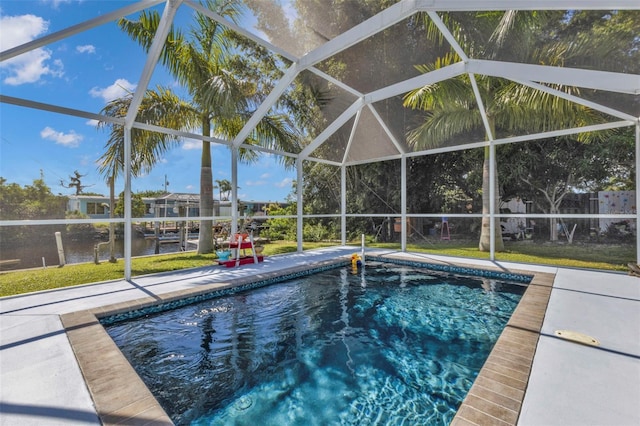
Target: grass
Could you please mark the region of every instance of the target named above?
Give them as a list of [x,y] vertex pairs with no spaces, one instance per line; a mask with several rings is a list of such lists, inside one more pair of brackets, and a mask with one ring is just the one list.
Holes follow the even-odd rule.
[[[98,265],[92,263],[70,264],[60,267],[37,268],[15,271],[0,272],[0,297],[37,291],[54,289],[83,284],[105,281],[122,279],[124,275],[124,259],[119,259],[115,264],[104,260]],[[194,252],[183,252],[172,254],[138,257],[132,258],[132,275],[135,276],[200,267],[211,266],[217,258],[214,254],[200,255]],[[295,242],[275,242],[265,245],[264,255],[271,255],[295,252],[297,247]],[[334,245],[334,243],[305,243],[303,247],[305,250]]]
[[[593,269],[612,271],[628,271],[627,263],[636,261],[635,246],[629,245],[575,244],[569,245],[561,243],[540,243],[505,241],[505,251],[496,254],[496,260],[512,262],[548,265],[576,268]],[[489,259],[489,252],[479,252],[477,245],[477,241],[457,240],[445,241],[436,240],[417,244],[407,244],[407,250],[413,252],[425,252],[442,255],[484,259]],[[367,246],[394,249],[399,249],[398,243],[382,244],[371,243]]]
[[[627,262],[635,262],[635,249],[634,245],[558,244],[518,242],[505,242],[506,251],[496,254],[496,260],[515,262],[615,271],[627,271]],[[4,272],[0,273],[0,297],[89,283],[121,279],[124,275],[124,262],[121,258],[117,263],[101,262],[98,266],[92,263],[74,264],[67,265],[61,268],[53,267]],[[184,269],[211,266],[216,258],[214,254],[200,255],[193,252],[170,254],[132,258],[132,275],[137,276]],[[477,241],[445,241],[435,240],[418,244],[407,244],[407,250],[413,252],[425,252],[442,255],[489,259],[489,253],[477,251]],[[265,245],[264,255],[272,255],[296,252],[296,243],[279,241]],[[399,243],[368,243],[367,248],[399,249]],[[335,243],[304,243],[303,248],[306,250],[335,245]],[[359,242],[354,244],[359,247]]]

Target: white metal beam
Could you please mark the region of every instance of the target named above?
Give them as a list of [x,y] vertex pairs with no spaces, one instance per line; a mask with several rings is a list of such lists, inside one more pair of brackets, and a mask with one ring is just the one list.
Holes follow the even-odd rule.
[[363,100],[361,98],[357,100],[338,117],[306,147],[302,151],[299,155],[303,159],[308,156],[331,136],[336,131],[350,119],[364,104]]
[[356,97],[362,97],[363,93],[340,81],[322,71],[321,71],[314,67],[311,67],[307,70],[313,73],[326,80]]
[[373,103],[399,95],[420,87],[449,79],[465,73],[465,62],[459,62],[440,69],[411,78],[366,94],[364,98],[366,104]]
[[132,169],[131,158],[132,152],[131,129],[125,126],[124,131],[124,168],[123,172],[124,180],[124,231],[124,276],[125,280],[130,281],[132,277],[132,240],[133,236],[132,223],[132,203],[131,199]]
[[277,101],[287,88],[293,81],[298,74],[300,70],[296,63],[293,63],[274,88],[243,127],[233,141],[233,146],[237,147],[244,142],[244,141],[255,128],[263,117],[267,114],[269,110]]
[[559,84],[614,92],[640,95],[640,75],[583,69],[559,67],[497,61],[470,59],[467,65],[468,72],[497,77],[501,77],[513,80],[526,80],[543,83]]
[[428,15],[434,23],[444,37],[454,50],[460,57],[463,61],[467,61],[468,57],[458,42],[451,33],[440,17],[434,12],[428,12]]
[[406,253],[407,247],[407,235],[408,237],[407,221],[407,157],[403,155],[401,158],[401,251]]
[[297,184],[296,184],[297,216],[296,226],[297,232],[297,252],[301,253],[303,250],[303,204],[304,173],[303,170],[303,159],[299,157],[296,161]]
[[304,68],[311,66],[328,58],[346,49],[395,24],[408,17],[416,12],[415,4],[415,0],[402,0],[341,34],[305,55],[300,60],[300,65]]
[[31,41],[4,51],[0,53],[0,62],[22,54],[58,41],[101,25],[107,23],[114,21],[128,15],[156,5],[167,0],[143,0],[141,1],[86,21],[40,38]]
[[565,136],[589,132],[601,131],[633,126],[635,121],[618,121],[616,122],[605,123],[569,129],[564,129],[533,134],[503,138],[494,141],[496,145],[521,142]]
[[340,208],[341,212],[340,216],[341,222],[341,243],[343,246],[346,245],[346,229],[347,225],[346,223],[347,203],[346,194],[347,190],[346,183],[346,166],[341,164],[340,169],[341,175],[340,179],[341,185],[341,197]]
[[[635,154],[636,186],[636,199],[638,196],[638,188],[640,188],[640,173],[636,172],[640,169],[640,120],[636,123],[635,130]],[[640,265],[640,233],[636,232],[636,263]],[[640,222],[640,209],[636,209],[636,216],[635,220],[636,222],[635,227],[637,231],[638,225]]]
[[169,31],[178,8],[183,0],[168,0],[167,2],[153,40],[148,52],[143,70],[135,92],[134,93],[128,110],[125,119],[126,126],[131,126],[137,115],[138,110],[148,86],[150,80],[163,48]]
[[638,0],[537,0],[533,1],[529,0],[424,0],[416,0],[416,6],[419,10],[428,11],[481,11],[504,10],[606,10],[639,9]]
[[236,32],[244,37],[293,62],[297,62],[299,58],[289,52],[274,45],[266,40],[259,37],[229,20],[224,18],[200,4],[190,0],[186,0],[185,4],[202,14]]
[[491,128],[483,101],[478,88],[476,79],[474,74],[470,73],[469,76],[470,80],[473,90],[474,94],[481,116],[485,129],[486,136],[489,141],[493,140],[494,138],[493,132]]
[[531,87],[533,88],[550,94],[576,103],[590,108],[621,119],[635,121],[636,117],[612,108],[596,103],[574,95],[569,94],[542,84],[527,81],[513,80],[514,82]]
[[397,154],[387,155],[387,156],[370,159],[355,160],[344,163],[344,165],[349,166],[354,166],[364,164],[368,164],[376,162],[381,162],[401,159],[404,155],[399,153]]
[[398,151],[399,153],[404,154],[406,151],[405,147],[400,144],[393,133],[389,129],[385,122],[379,114],[376,109],[372,104],[369,104],[368,107],[376,119],[383,129],[385,133],[389,138],[394,146]]
[[124,118],[114,117],[107,116],[69,108],[62,107],[50,104],[43,103],[5,95],[0,95],[0,103],[5,103],[28,108],[62,114],[77,117],[90,119],[100,121],[102,121],[124,125]]
[[362,107],[357,112],[355,118],[349,137],[347,144],[342,157],[342,164],[346,163],[353,142],[358,124],[362,115]]

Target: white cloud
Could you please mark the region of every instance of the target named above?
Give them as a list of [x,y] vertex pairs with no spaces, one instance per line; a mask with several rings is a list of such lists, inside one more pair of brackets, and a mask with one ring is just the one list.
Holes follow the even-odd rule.
[[[15,86],[39,81],[45,75],[60,77],[64,74],[62,61],[57,60],[50,64],[51,56],[51,51],[44,48],[38,48],[7,60],[0,63],[0,68],[6,76],[2,81],[6,84]],[[49,22],[40,17],[31,14],[15,16],[0,16],[0,51],[4,51],[31,41],[47,32],[49,26]]]
[[83,139],[83,136],[78,134],[73,130],[68,133],[59,132],[50,127],[46,126],[40,133],[40,135],[43,139],[53,141],[58,144],[68,147],[78,147],[80,143]]
[[90,156],[88,155],[82,155],[80,158],[80,163],[82,166],[86,166],[90,165],[94,162]]
[[188,185],[184,188],[188,190],[192,190],[194,189],[194,185]]
[[56,9],[58,8],[60,4],[68,4],[72,2],[72,0],[44,0],[45,3],[51,3],[54,9]]
[[89,119],[91,120],[86,121],[85,125],[86,124],[93,127],[97,127],[99,122],[98,120],[94,119]]
[[279,182],[276,183],[275,186],[280,188],[291,187],[291,186],[293,182],[292,178],[287,178],[289,177],[285,178]]
[[134,91],[137,85],[132,83],[125,79],[117,79],[113,84],[105,88],[101,88],[95,87],[90,90],[89,93],[92,97],[102,98],[106,103],[123,96]]
[[79,53],[83,53],[94,54],[96,51],[95,46],[91,45],[79,45],[77,46],[76,47],[76,51]]
[[183,150],[191,150],[202,149],[202,141],[194,139],[183,139],[181,146]]
[[260,179],[267,179],[271,177],[271,174],[269,173],[263,173],[260,177]]
[[262,180],[247,180],[245,183],[245,185],[250,186],[261,186],[266,184],[266,181]]

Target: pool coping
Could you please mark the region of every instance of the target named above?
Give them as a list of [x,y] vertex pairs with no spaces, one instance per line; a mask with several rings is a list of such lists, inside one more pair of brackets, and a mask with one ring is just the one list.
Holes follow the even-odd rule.
[[[171,420],[108,334],[101,323],[101,319],[111,316],[226,290],[232,290],[255,283],[282,279],[287,276],[306,275],[312,270],[334,267],[349,262],[348,256],[313,263],[200,286],[74,312],[60,315],[61,321],[95,406],[96,411],[104,425],[131,424],[173,425]],[[453,420],[453,425],[489,424],[515,425],[520,411],[555,274],[472,265],[457,262],[443,266],[445,271],[461,273],[457,268],[533,276],[524,294]],[[416,260],[413,256],[381,255],[375,259],[397,263],[404,262],[414,264],[435,263]]]

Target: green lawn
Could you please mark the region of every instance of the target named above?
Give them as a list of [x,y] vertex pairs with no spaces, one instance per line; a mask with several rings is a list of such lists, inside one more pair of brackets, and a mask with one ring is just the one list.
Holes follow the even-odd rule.
[[[615,271],[627,271],[627,263],[635,260],[635,247],[630,245],[563,244],[506,242],[506,252],[496,253],[496,260]],[[96,282],[121,279],[124,275],[124,261],[120,260],[114,264],[104,261],[98,265],[91,263],[65,265],[61,268],[53,267],[4,272],[0,273],[0,296],[5,296]],[[212,265],[216,258],[213,254],[199,255],[194,252],[140,257],[132,258],[132,274],[136,276]],[[408,244],[407,250],[414,252],[427,252],[442,255],[489,259],[488,253],[478,252],[477,242],[467,241],[435,241],[418,244]],[[296,251],[296,242],[275,242],[265,245],[265,255],[285,254]],[[399,249],[399,244],[381,244],[367,243],[367,248],[378,248]],[[304,243],[304,250],[335,245],[335,243]],[[359,242],[354,244],[354,250],[359,250]]]
[[[614,271],[628,271],[627,263],[636,261],[635,246],[631,245],[577,244],[518,242],[506,241],[504,252],[496,253],[496,260],[525,263]],[[474,258],[489,259],[489,253],[478,251],[477,241],[443,241],[435,240],[418,244],[407,244],[407,250],[411,252],[427,252],[442,255]],[[366,246],[394,249],[399,249],[399,244],[379,244],[371,243]]]
[[[116,264],[103,261],[98,265],[93,263],[69,264],[61,268],[57,267],[37,268],[25,270],[0,272],[0,297],[43,290],[53,289],[82,284],[121,279],[124,275],[124,261],[120,258]],[[136,276],[212,265],[217,257],[213,254],[199,255],[194,252],[184,252],[172,254],[138,257],[132,258],[132,275]],[[265,245],[264,255],[271,255],[295,252],[297,247],[295,242],[276,242]],[[306,250],[321,247],[335,245],[334,243],[305,243],[303,247]]]

